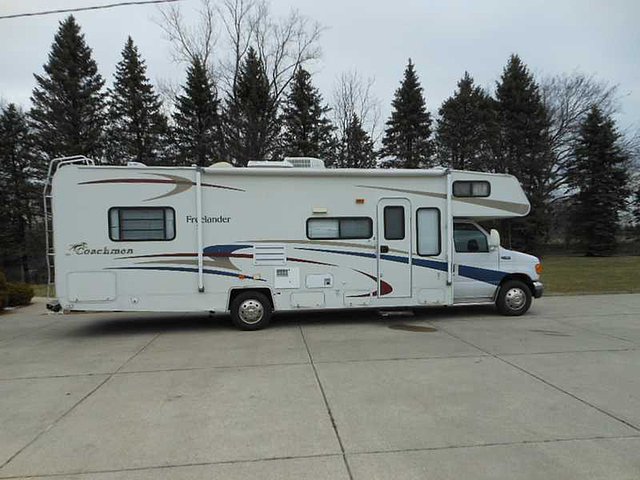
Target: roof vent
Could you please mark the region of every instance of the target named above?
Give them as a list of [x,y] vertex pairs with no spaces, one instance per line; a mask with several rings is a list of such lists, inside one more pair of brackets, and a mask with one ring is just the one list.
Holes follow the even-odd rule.
[[210,165],[210,168],[234,168],[232,164],[227,162],[221,161],[220,162],[212,163],[214,164]]
[[294,166],[286,160],[281,161],[249,161],[246,167],[255,168],[291,168]]
[[130,161],[125,165],[128,167],[146,167],[146,165],[144,163],[135,161]]
[[325,167],[324,161],[320,159],[312,157],[285,157],[284,161],[288,162],[295,168],[305,168],[320,169],[324,169]]

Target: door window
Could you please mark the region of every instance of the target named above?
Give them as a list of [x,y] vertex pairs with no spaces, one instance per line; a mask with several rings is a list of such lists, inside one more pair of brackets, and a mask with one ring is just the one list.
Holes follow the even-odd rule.
[[469,223],[454,223],[454,241],[456,252],[463,253],[468,253],[487,252],[489,251],[487,238],[485,234],[474,225]]
[[403,240],[405,237],[405,214],[404,207],[400,206],[386,206],[384,209],[384,236],[385,240]]

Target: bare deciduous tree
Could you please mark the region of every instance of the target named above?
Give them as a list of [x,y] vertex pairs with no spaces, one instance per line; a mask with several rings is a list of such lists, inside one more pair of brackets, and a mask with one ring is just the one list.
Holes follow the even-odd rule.
[[554,159],[550,166],[547,187],[549,196],[558,199],[563,197],[557,193],[564,191],[566,184],[566,169],[574,154],[575,143],[580,133],[580,124],[593,106],[597,106],[605,115],[611,115],[619,109],[619,95],[616,87],[594,77],[577,72],[567,74],[562,74],[545,78],[540,83],[540,90],[549,115],[550,124],[549,133],[552,154]]
[[371,139],[375,142],[379,140],[381,133],[379,126],[381,110],[379,101],[372,92],[375,82],[374,78],[363,79],[357,71],[342,73],[338,78],[334,89],[332,111],[337,132],[339,138],[344,137],[345,133],[355,114],[360,120]]
[[[191,25],[186,22],[179,6],[175,5],[162,9],[159,23],[171,44],[174,60],[181,62],[190,62],[196,57],[205,62],[221,85],[229,95],[233,95],[241,65],[250,46],[255,48],[263,64],[277,102],[290,83],[298,66],[319,58],[321,53],[319,42],[323,27],[293,9],[284,17],[275,17],[266,0],[202,0],[195,24]],[[213,53],[215,47],[219,50]]]
[[171,44],[173,60],[178,63],[193,63],[196,59],[210,66],[212,52],[218,40],[219,34],[216,21],[218,10],[211,0],[201,0],[201,5],[198,11],[197,23],[191,25],[186,22],[180,8],[175,4],[159,9],[161,18],[156,22],[164,32],[167,39]]

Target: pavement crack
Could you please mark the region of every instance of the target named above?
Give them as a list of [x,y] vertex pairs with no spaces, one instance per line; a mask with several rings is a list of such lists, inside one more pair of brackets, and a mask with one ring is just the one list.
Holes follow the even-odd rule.
[[45,428],[37,434],[34,438],[12,455],[3,463],[0,466],[0,471],[5,467],[19,455],[37,441],[66,417],[81,404],[90,397],[104,385],[130,361],[143,351],[161,334],[157,333],[152,339],[139,349],[131,356],[115,371],[107,375],[105,379],[92,389],[69,408]]
[[336,421],[331,408],[329,404],[327,396],[321,381],[311,352],[308,345],[302,326],[298,325],[302,339],[306,349],[314,374],[317,383],[330,419],[332,427],[336,436],[341,452],[344,464],[350,480],[354,478],[348,461],[344,447],[337,425]]
[[435,451],[457,449],[494,447],[501,446],[536,445],[541,445],[549,443],[556,443],[578,441],[611,440],[640,439],[640,435],[625,435],[621,436],[600,436],[580,437],[560,438],[533,440],[527,440],[508,442],[495,442],[471,444],[451,445],[397,449],[368,451],[354,452],[350,452],[349,455],[361,455],[384,454],[395,453]]
[[265,462],[293,460],[337,457],[341,455],[338,454],[317,454],[313,455],[287,456],[282,456],[248,459],[224,460],[205,462],[199,462],[181,463],[162,465],[154,465],[113,469],[86,470],[71,472],[51,473],[47,473],[24,476],[25,475],[14,475],[4,476],[0,474],[0,479],[5,480],[13,479],[36,478],[54,478],[61,477],[66,478],[72,475],[84,475],[101,474],[144,471],[155,470],[161,470],[175,468],[202,467],[224,465],[247,464]]
[[493,353],[458,336],[448,331],[439,324],[439,329],[452,337],[457,339],[484,352],[494,358],[516,369],[554,389],[588,406],[636,431],[640,432],[640,427],[639,427],[600,407],[566,390],[559,386],[554,384],[538,375],[525,369],[501,356]]

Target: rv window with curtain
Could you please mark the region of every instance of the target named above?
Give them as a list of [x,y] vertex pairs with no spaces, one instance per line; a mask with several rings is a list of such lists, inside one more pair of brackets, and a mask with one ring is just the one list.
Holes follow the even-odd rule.
[[400,206],[386,206],[384,209],[384,236],[386,240],[402,240],[405,236],[405,216],[404,207]]
[[175,213],[173,209],[169,207],[114,207],[109,210],[109,235],[111,240],[116,241],[169,241],[175,239]]
[[440,254],[440,213],[438,209],[434,208],[421,208],[416,211],[417,223],[417,250],[419,255],[424,256],[434,256]]
[[455,181],[453,184],[453,195],[457,197],[489,197],[491,189],[488,181]]
[[369,239],[373,234],[373,222],[371,218],[367,217],[343,217],[339,218],[311,218],[307,220],[307,237],[310,239]]

